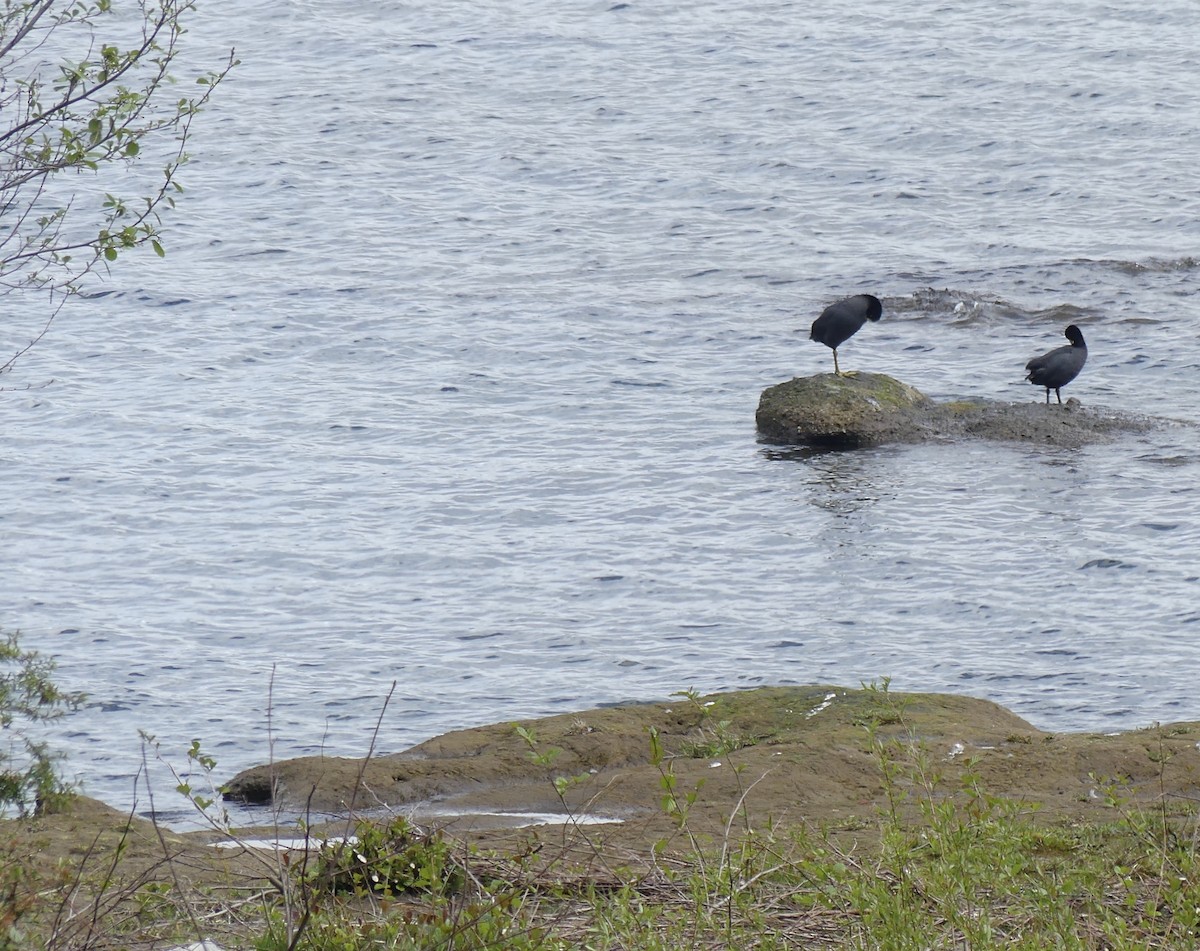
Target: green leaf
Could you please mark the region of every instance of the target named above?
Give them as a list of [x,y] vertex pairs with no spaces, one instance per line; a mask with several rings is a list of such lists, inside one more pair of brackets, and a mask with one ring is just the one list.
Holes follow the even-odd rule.
[[118,256],[118,252],[116,248],[111,246],[104,249],[104,256],[107,261],[114,261]]
[[161,258],[165,256],[165,251],[160,242],[156,239],[152,239],[151,244],[156,254]]

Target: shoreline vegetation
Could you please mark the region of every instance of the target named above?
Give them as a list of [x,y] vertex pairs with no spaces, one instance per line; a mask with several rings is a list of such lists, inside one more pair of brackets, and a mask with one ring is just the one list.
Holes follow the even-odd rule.
[[[457,731],[399,753],[362,759],[304,758],[251,769],[219,787],[215,763],[195,743],[177,791],[154,791],[159,805],[182,794],[211,827],[205,832],[179,833],[80,796],[42,815],[0,821],[0,948],[188,947],[277,949],[428,948],[514,949],[619,948],[1194,948],[1200,944],[1200,826],[1197,822],[1200,724],[1181,723],[1110,735],[1045,733],[996,704],[963,696],[894,693],[885,681],[856,689],[828,686],[765,688],[706,696],[685,690],[663,703],[631,705]],[[263,804],[263,827],[230,829],[217,792],[198,793],[200,776],[228,796]],[[512,814],[539,814],[542,825],[515,825]]]

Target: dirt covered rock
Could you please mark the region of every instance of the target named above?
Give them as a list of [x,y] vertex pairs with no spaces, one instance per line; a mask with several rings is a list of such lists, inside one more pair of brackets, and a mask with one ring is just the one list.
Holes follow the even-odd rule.
[[814,686],[767,688],[702,697],[682,696],[665,703],[624,706],[451,732],[400,753],[361,760],[302,758],[247,770],[229,783],[229,796],[239,800],[274,788],[276,808],[305,808],[332,813],[377,808],[406,811],[481,828],[493,824],[487,817],[509,813],[584,814],[623,820],[607,834],[629,838],[628,846],[669,831],[673,822],[665,795],[693,798],[690,820],[718,829],[738,807],[774,822],[841,822],[870,819],[886,799],[884,760],[901,758],[953,792],[967,773],[991,793],[1039,803],[1049,816],[1082,816],[1102,808],[1108,784],[1115,783],[1136,797],[1141,789],[1192,795],[1200,778],[1199,729],[1194,723],[1114,735],[1046,733],[992,702],[952,694],[893,694],[883,689]]
[[[406,815],[424,829],[439,829],[483,847],[526,855],[552,841],[561,850],[569,839],[591,856],[602,854],[642,864],[676,844],[718,843],[744,831],[815,829],[869,843],[884,814],[900,807],[921,822],[917,803],[982,794],[1022,804],[1039,823],[1112,822],[1124,805],[1162,808],[1196,801],[1200,779],[1200,724],[1184,723],[1112,735],[1047,733],[994,703],[957,695],[890,693],[886,688],[771,687],[702,697],[689,693],[664,703],[638,704],[454,731],[399,753],[362,760],[309,757],[246,770],[229,784],[230,797],[264,801],[263,826],[233,834],[234,848],[213,846],[227,837],[208,832],[179,833],[80,796],[62,811],[30,820],[0,821],[0,862],[34,875],[42,894],[87,895],[108,921],[119,907],[139,928],[145,897],[166,881],[173,888],[273,888],[288,861],[301,861],[255,843],[304,828],[316,836],[339,835],[354,827],[346,817],[319,827],[316,814],[387,818]],[[38,917],[61,913],[51,901]],[[93,920],[64,907],[77,923]]]

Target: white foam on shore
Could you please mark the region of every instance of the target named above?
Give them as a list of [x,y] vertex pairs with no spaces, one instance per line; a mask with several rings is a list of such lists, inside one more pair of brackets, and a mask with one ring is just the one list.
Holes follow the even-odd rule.
[[834,700],[837,696],[836,692],[832,692],[827,694],[823,702],[814,707],[806,714],[806,718],[810,718],[825,710]]
[[[535,826],[568,825],[590,826],[623,823],[624,819],[583,813],[574,815],[562,813],[542,812],[519,812],[476,810],[445,810],[421,811],[421,819],[461,820],[478,819],[483,825],[507,828],[522,828]],[[312,835],[292,837],[233,837],[212,843],[213,847],[229,849],[244,848],[283,851],[313,850],[325,844],[352,843],[357,841],[355,837],[338,836],[326,838]]]
[[435,818],[455,819],[477,817],[483,819],[500,818],[506,827],[515,828],[548,825],[597,825],[623,823],[623,819],[612,817],[584,814],[536,813],[467,810],[469,811],[448,810],[430,812],[422,814]]
[[339,837],[321,838],[317,836],[290,838],[235,838],[220,840],[212,843],[213,847],[227,849],[238,849],[243,848],[282,851],[292,851],[315,850],[327,844],[355,843],[356,838]]

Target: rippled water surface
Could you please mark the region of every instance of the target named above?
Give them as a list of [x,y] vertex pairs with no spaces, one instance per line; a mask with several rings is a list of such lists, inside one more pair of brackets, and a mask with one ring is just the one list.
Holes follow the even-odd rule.
[[[758,443],[753,412],[763,387],[831,367],[828,350],[806,340],[810,320],[833,298],[868,290],[884,298],[885,315],[840,350],[844,368],[889,372],[933,395],[1040,401],[1021,368],[1075,321],[1088,337],[1090,362],[1067,392],[1085,403],[1197,422],[1200,215],[1194,163],[1200,148],[1200,9],[1189,1],[1147,5],[1013,3],[915,14],[889,3],[497,3],[275,2],[209,2],[190,36],[198,63],[235,44],[243,62],[201,123],[165,258],[123,262],[5,379],[0,520],[4,625],[58,658],[60,681],[91,698],[55,737],[94,796],[130,803],[145,729],[176,759],[199,736],[227,774],[275,756],[364,753],[390,688],[376,747],[389,751],[467,725],[702,689],[891,678],[898,689],[960,691],[1002,702],[1044,729],[1115,729],[1200,716],[1200,442],[1186,425],[1075,452],[977,442],[816,454]],[[38,301],[24,300],[3,330],[7,349],[38,323]]]

